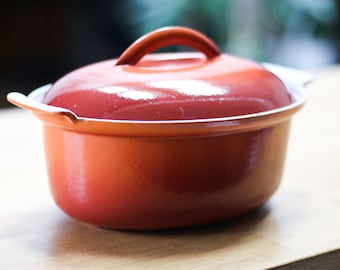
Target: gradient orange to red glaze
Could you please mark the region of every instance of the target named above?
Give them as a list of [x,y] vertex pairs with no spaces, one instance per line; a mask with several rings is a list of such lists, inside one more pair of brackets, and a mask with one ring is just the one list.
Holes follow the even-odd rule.
[[103,227],[125,229],[154,229],[180,227],[211,222],[243,213],[262,204],[272,195],[279,185],[283,168],[289,125],[289,121],[284,121],[272,127],[255,131],[222,136],[158,138],[105,136],[73,132],[57,128],[53,125],[45,125],[44,130],[48,171],[51,191],[56,202],[62,210],[76,219]]

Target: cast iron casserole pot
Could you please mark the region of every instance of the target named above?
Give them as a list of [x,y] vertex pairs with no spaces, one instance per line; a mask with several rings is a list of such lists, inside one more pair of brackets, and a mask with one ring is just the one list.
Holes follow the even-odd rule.
[[[17,93],[9,93],[8,101],[31,111],[43,122],[44,141],[50,189],[56,202],[63,211],[76,219],[102,227],[120,229],[154,229],[180,227],[211,222],[235,216],[260,206],[275,192],[281,180],[291,118],[302,106],[307,98],[301,86],[309,79],[296,72],[269,64],[265,66],[247,60],[221,53],[212,41],[197,31],[182,27],[167,27],[153,31],[137,40],[119,58],[90,65],[71,72],[53,84],[36,89],[27,96]],[[175,44],[184,45],[199,51],[182,53],[150,53],[159,48]],[[275,72],[278,77],[268,70]]]

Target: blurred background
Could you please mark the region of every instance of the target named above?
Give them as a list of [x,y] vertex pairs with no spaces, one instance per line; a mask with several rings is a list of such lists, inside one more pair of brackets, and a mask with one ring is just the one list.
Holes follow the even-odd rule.
[[[159,27],[169,25],[179,25],[192,27],[203,32],[216,42],[223,52],[249,58],[258,61],[267,61],[301,69],[314,71],[340,62],[340,0],[170,0],[110,0],[40,1],[28,0],[0,1],[0,107],[10,106],[6,100],[6,93],[13,91],[28,93],[37,87],[54,81],[66,73],[78,67],[94,62],[117,57],[137,38],[146,33]],[[173,52],[178,47],[170,47]]]

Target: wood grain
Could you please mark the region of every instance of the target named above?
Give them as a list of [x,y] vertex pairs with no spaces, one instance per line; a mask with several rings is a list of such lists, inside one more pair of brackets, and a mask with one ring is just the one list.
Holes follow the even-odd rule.
[[308,87],[309,99],[303,110],[294,118],[283,180],[281,187],[268,203],[255,211],[236,219],[203,226],[178,230],[152,232],[112,231],[93,227],[78,222],[63,214],[52,201],[48,187],[39,121],[29,113],[18,109],[8,109],[0,111],[1,138],[0,147],[0,269],[177,269],[266,269],[270,268],[285,269],[310,269],[314,265],[319,265],[323,269],[334,269],[333,266],[339,266],[340,234],[340,123],[339,119],[340,111],[340,67],[336,67],[317,73],[315,82]]

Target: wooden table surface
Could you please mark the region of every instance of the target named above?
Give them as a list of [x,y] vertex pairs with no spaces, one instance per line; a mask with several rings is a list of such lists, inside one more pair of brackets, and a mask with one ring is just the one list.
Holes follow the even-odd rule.
[[78,222],[70,218],[58,209],[50,196],[45,169],[40,123],[33,115],[21,109],[7,109],[0,111],[0,269],[197,269],[265,269],[269,268],[288,269],[340,269],[340,72],[340,67],[333,67],[317,74],[314,83],[308,87],[309,100],[306,106],[294,117],[284,175],[281,187],[268,203],[256,211],[236,219],[200,227],[169,231],[151,232],[130,232],[99,229]]

